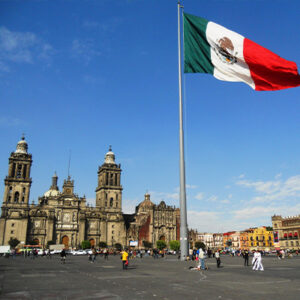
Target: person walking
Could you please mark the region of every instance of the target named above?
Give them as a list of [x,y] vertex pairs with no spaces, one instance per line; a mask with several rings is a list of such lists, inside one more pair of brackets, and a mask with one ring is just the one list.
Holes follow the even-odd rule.
[[122,251],[121,254],[122,264],[123,270],[127,269],[128,265],[128,254],[127,249],[124,249],[123,253]]
[[246,249],[243,254],[244,262],[244,266],[249,266],[249,251]]
[[104,251],[104,256],[105,260],[108,260],[109,251],[107,247]]
[[263,271],[264,271],[264,268],[262,262],[262,256],[260,251],[257,251],[257,261],[256,270]]
[[97,252],[95,248],[93,248],[92,251],[92,263],[94,263],[96,259]]
[[255,271],[260,270],[260,271],[264,271],[264,268],[262,264],[262,259],[261,254],[258,250],[256,251],[255,251],[252,263],[253,264],[253,268],[251,268]]
[[220,258],[220,254],[218,250],[217,250],[214,255],[215,255],[217,266],[217,268],[220,268],[221,261]]
[[61,256],[61,261],[64,265],[65,264],[66,258],[66,254],[65,249],[63,249],[60,254]]

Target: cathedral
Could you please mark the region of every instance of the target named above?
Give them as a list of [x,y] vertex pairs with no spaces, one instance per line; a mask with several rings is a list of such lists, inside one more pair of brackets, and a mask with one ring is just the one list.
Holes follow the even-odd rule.
[[58,186],[58,177],[55,172],[52,178],[51,187],[38,200],[37,205],[29,203],[30,190],[32,182],[30,175],[32,163],[32,155],[28,153],[28,145],[23,136],[18,143],[15,151],[11,153],[9,159],[8,174],[4,181],[5,185],[0,222],[0,245],[7,245],[11,237],[19,240],[21,245],[33,243],[46,247],[48,243],[64,244],[66,248],[79,248],[83,240],[89,240],[92,246],[98,247],[99,242],[104,242],[110,247],[119,242],[123,247],[131,245],[132,240],[141,249],[146,241],[155,247],[157,240],[164,240],[167,244],[173,240],[179,240],[180,224],[180,209],[168,205],[163,201],[157,205],[151,202],[149,193],[145,195],[145,200],[138,205],[134,214],[122,214],[122,204],[121,165],[115,162],[115,156],[111,149],[106,153],[104,162],[98,169],[98,184],[96,188],[96,199],[95,208],[87,205],[85,196],[81,197],[74,193],[74,180],[69,176],[63,181],[62,191]]

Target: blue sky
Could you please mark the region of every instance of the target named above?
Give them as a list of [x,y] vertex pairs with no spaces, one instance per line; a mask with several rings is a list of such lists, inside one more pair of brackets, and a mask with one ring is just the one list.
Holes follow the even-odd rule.
[[[36,200],[49,188],[54,170],[59,175],[59,187],[67,176],[69,155],[71,150],[70,174],[75,181],[75,191],[81,196],[85,194],[90,203],[94,203],[98,166],[102,164],[110,144],[122,168],[123,208],[124,212],[132,212],[148,190],[154,203],[164,200],[167,204],[179,206],[178,93],[177,37],[177,1],[173,0],[49,1],[0,1],[0,178],[7,176],[8,158],[24,131],[33,158],[31,200]],[[251,226],[271,225],[272,214],[293,215],[300,213],[300,115],[299,88],[270,92],[256,92],[243,83],[230,83],[219,81],[208,75],[187,73],[184,77],[184,116],[188,221],[189,227],[212,232],[244,229]],[[299,1],[267,0],[216,0],[208,1],[186,0],[184,4],[186,12],[203,17],[220,24],[249,38],[288,60],[294,61],[300,66]],[[0,192],[2,198],[5,185],[2,180]]]

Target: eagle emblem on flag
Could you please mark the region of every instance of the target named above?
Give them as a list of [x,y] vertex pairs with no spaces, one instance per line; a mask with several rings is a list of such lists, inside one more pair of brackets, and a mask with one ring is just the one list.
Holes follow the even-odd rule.
[[237,52],[234,51],[234,47],[232,41],[227,37],[222,37],[222,38],[217,40],[215,46],[216,46],[214,49],[216,53],[221,60],[223,62],[229,64],[233,64],[237,62],[237,57],[236,59]]

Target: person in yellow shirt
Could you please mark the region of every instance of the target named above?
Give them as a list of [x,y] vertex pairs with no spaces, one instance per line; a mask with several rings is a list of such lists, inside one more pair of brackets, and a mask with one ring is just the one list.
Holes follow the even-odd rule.
[[121,256],[123,269],[127,269],[128,265],[128,254],[127,249],[123,249],[125,250],[121,252]]

